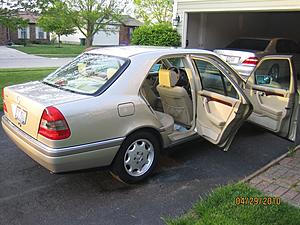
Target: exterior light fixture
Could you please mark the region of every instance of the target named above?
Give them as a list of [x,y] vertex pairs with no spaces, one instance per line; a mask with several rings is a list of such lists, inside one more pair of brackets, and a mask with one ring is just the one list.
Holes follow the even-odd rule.
[[180,21],[180,16],[177,14],[175,18],[173,18],[173,26],[178,26],[178,25]]

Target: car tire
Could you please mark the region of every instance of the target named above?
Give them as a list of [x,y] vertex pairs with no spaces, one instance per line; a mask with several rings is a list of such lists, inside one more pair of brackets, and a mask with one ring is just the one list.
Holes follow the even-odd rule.
[[110,173],[116,178],[121,181],[125,183],[130,184],[136,183],[141,181],[148,177],[153,171],[157,163],[159,155],[160,150],[160,146],[158,138],[150,132],[142,131],[131,134],[125,139],[120,148],[111,166]]

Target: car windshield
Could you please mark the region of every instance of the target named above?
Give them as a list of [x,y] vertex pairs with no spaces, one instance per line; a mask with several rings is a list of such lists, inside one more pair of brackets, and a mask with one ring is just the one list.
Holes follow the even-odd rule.
[[240,49],[251,50],[264,51],[267,47],[270,41],[271,40],[257,39],[237,39],[228,45],[227,48],[234,49]]
[[126,60],[111,56],[96,54],[85,53],[78,57],[73,61],[67,65],[59,69],[45,78],[43,82],[59,88],[67,90],[81,93],[86,94],[93,94],[96,92],[111,79],[125,62]]

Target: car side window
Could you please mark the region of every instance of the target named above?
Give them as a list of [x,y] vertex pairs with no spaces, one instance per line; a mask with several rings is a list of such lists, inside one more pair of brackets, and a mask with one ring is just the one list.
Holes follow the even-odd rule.
[[255,79],[255,84],[257,85],[288,90],[290,85],[290,76],[291,74],[289,62],[287,59],[269,59],[262,61],[262,62],[258,67],[254,73]]
[[155,64],[151,67],[151,68],[149,72],[150,74],[157,73],[158,73],[162,65],[161,63],[157,63]]
[[284,54],[291,53],[298,53],[299,51],[299,47],[296,42],[295,42],[291,40],[278,40],[276,47],[277,54],[278,53]]
[[233,86],[229,81],[218,68],[209,62],[208,61],[200,60],[196,60],[198,59],[194,60],[199,74],[202,86],[203,89],[209,91],[213,92],[230,97],[238,99],[240,97],[239,96],[236,90]]
[[169,63],[173,66],[178,68],[180,67],[184,67],[183,58],[181,57],[178,57],[174,58],[169,58],[167,59]]

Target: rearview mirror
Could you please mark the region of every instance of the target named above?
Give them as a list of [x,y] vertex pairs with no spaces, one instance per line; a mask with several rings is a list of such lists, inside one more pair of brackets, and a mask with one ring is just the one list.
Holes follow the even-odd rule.
[[256,83],[259,85],[263,85],[270,84],[272,79],[271,80],[271,76],[265,75],[256,75]]

